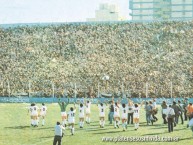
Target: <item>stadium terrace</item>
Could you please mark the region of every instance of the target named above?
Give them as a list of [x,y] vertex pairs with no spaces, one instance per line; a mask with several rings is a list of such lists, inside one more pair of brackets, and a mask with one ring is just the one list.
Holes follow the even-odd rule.
[[[0,28],[0,77],[1,81],[0,88],[0,96],[16,96],[20,95],[41,96],[48,97],[53,95],[58,96],[66,96],[73,97],[76,93],[76,97],[93,96],[97,97],[101,93],[114,94],[115,97],[123,95],[135,97],[192,97],[193,93],[193,43],[192,39],[193,33],[193,21],[184,22],[178,21],[172,21],[170,22],[136,23],[97,23],[93,25],[85,23],[72,23],[53,25],[46,25],[20,26],[5,28]],[[102,79],[105,75],[109,75],[109,80]]]

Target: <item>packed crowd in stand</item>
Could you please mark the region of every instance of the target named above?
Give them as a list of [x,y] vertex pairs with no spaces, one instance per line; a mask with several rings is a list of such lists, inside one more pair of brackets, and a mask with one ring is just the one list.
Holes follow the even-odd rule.
[[[100,92],[105,92],[117,93],[122,91],[122,85],[125,92],[132,95],[132,97],[145,97],[146,84],[148,83],[148,93],[150,97],[157,97],[161,96],[170,97],[171,88],[174,97],[185,96],[192,97],[193,91],[193,43],[192,39],[193,33],[193,22],[164,22],[142,23],[98,23],[94,24],[86,23],[73,23],[57,25],[38,26],[22,26],[7,28],[0,28],[0,96],[7,96],[23,92],[26,93],[30,92],[36,96],[51,96],[53,85],[54,85],[56,95],[61,95],[68,94],[68,96],[73,97],[74,90],[76,82],[77,96],[83,97],[87,91],[94,96],[97,96],[98,84],[100,84]],[[107,88],[105,88],[105,82],[100,79],[106,74],[110,77]]]

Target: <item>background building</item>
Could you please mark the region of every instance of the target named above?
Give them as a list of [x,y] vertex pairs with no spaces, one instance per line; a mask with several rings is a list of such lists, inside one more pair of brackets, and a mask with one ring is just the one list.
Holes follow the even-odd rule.
[[182,19],[180,18],[184,19],[189,18],[193,18],[193,0],[171,0],[171,18],[177,18]]
[[130,16],[131,14],[132,20],[142,21],[145,20],[149,21],[154,20],[155,20],[180,19],[178,20],[192,19],[193,17],[193,0],[129,0],[129,7],[131,11]]
[[119,10],[117,5],[113,4],[110,4],[104,3],[99,5],[99,10],[96,10],[95,13],[95,18],[87,18],[87,21],[93,21],[91,22],[100,21],[115,21],[124,20],[124,18],[119,16]]

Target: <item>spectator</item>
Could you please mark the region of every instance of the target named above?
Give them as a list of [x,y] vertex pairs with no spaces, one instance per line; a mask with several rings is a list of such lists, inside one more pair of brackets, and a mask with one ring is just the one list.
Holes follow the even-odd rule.
[[163,123],[166,124],[167,124],[167,109],[168,109],[167,105],[165,101],[163,101],[161,105],[162,109],[162,113]]
[[109,118],[110,124],[112,124],[114,113],[114,108],[113,101],[111,101],[111,103],[109,107],[109,112],[108,116]]
[[188,98],[185,98],[183,102],[184,116],[184,120],[187,121],[187,107],[189,103],[188,100]]
[[152,107],[147,101],[145,105],[146,117],[147,125],[149,125],[149,124],[151,121],[151,119]]
[[[156,90],[166,97],[170,97],[168,90],[170,90],[169,80],[173,80],[173,88],[180,88],[172,90],[174,95],[179,94],[179,91],[183,91],[185,95],[191,95],[193,91],[189,88],[193,87],[192,78],[193,73],[192,68],[192,52],[191,29],[193,22],[167,22],[163,22],[141,23],[114,23],[106,24],[102,23],[92,24],[88,23],[80,24],[75,23],[73,24],[49,25],[43,26],[39,25],[35,26],[22,26],[6,28],[0,28],[0,76],[1,80],[0,89],[0,96],[5,96],[14,95],[22,92],[26,94],[28,93],[32,96],[38,95],[52,97],[52,89],[54,85],[56,95],[63,94],[63,88],[74,88],[71,82],[81,83],[81,88],[88,88],[88,86],[93,86],[93,90],[96,90],[98,82],[104,73],[108,73],[110,77],[109,82],[109,91],[113,93],[115,92],[113,88],[119,88],[118,82],[123,79],[126,82],[123,87],[132,89],[132,96],[137,98],[139,92],[139,88],[142,88],[147,81],[151,86],[148,91],[150,94],[154,95]],[[73,89],[68,93],[69,97],[74,97],[77,93]],[[161,87],[157,88],[158,79]],[[63,85],[64,82],[68,84],[67,87]],[[102,88],[105,83],[101,81]],[[27,84],[31,81],[31,85]],[[32,86],[30,90],[28,86]],[[128,81],[130,84],[126,85]],[[151,77],[147,77],[149,74]],[[85,93],[89,92],[85,90]]]
[[172,108],[173,108],[175,113],[174,122],[174,127],[175,127],[177,123],[178,125],[178,119],[181,111],[179,106],[175,104],[177,103],[174,101],[173,102]]
[[167,110],[167,114],[168,126],[168,132],[173,132],[173,126],[175,114],[174,110],[170,104],[169,107]]
[[155,115],[157,114],[158,110],[156,102],[156,99],[153,99],[153,101],[152,108],[153,106],[152,111],[152,116],[155,121],[159,120],[158,119]]
[[127,124],[131,123],[132,125],[133,123],[133,115],[134,111],[133,108],[134,110],[134,105],[132,101],[129,101],[128,106],[128,117]]
[[182,105],[180,100],[178,100],[178,105],[180,109],[179,114],[181,120],[181,124],[184,124],[183,114],[184,112],[183,105]]
[[152,126],[155,121],[156,121],[153,117],[154,113],[153,106],[153,102],[151,101],[149,101],[149,104],[151,109],[150,114],[151,112],[150,119]]
[[188,124],[188,125],[191,129],[192,133],[193,136],[193,119],[192,117]]
[[188,107],[187,105],[187,115],[190,121],[193,117],[193,107],[192,103],[189,103]]

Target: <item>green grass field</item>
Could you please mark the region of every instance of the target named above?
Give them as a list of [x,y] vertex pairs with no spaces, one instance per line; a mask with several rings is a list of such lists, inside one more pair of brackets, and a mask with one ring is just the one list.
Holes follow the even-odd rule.
[[[160,137],[179,137],[179,142],[117,142],[117,144],[124,145],[128,144],[135,145],[152,145],[156,144],[162,145],[162,144],[166,145],[168,144],[173,145],[192,144],[193,140],[192,133],[190,129],[186,127],[187,121],[184,125],[178,124],[174,129],[174,133],[168,133],[167,126],[162,124],[162,120],[160,110],[158,116],[159,120],[155,124],[154,126],[147,126],[145,122],[145,113],[143,108],[140,113],[141,114],[140,121],[140,127],[136,132],[133,125],[129,125],[127,131],[123,132],[121,125],[119,129],[114,129],[113,125],[109,125],[109,123],[107,120],[108,108],[106,111],[106,124],[105,128],[99,128],[98,110],[97,106],[93,104],[91,110],[92,111],[91,118],[91,124],[89,125],[85,124],[83,129],[80,129],[78,125],[78,114],[76,114],[76,118],[75,135],[73,136],[70,135],[70,131],[68,128],[65,132],[65,135],[62,140],[62,145],[104,145],[115,144],[115,142],[103,142],[102,139],[104,137],[116,137],[123,136],[127,137],[132,136],[152,136],[157,135]],[[53,143],[54,132],[54,128],[56,121],[61,121],[59,105],[55,104],[47,104],[48,110],[46,120],[46,126],[40,126],[36,128],[30,126],[30,117],[27,112],[27,108],[29,104],[4,104],[0,103],[0,145],[52,145]],[[67,109],[69,110],[70,104]]]

